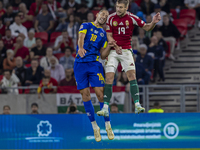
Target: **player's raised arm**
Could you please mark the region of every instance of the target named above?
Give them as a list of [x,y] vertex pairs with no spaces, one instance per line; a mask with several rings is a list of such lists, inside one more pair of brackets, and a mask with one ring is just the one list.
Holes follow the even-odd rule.
[[158,23],[161,19],[161,17],[159,11],[153,18],[152,22],[144,25],[142,28],[146,31],[150,31],[153,30],[154,26],[155,28],[156,23]]

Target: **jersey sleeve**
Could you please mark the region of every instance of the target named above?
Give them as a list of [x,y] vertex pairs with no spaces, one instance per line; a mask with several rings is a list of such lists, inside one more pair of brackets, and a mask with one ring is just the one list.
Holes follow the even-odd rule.
[[133,24],[138,26],[142,28],[145,24],[145,22],[138,17],[132,14],[128,15],[130,16],[133,22]]
[[86,35],[88,28],[89,24],[88,23],[84,23],[80,26],[79,33],[85,33]]
[[102,48],[106,48],[108,44],[106,35],[105,37],[102,45]]
[[112,32],[112,17],[108,17],[106,24],[106,32]]

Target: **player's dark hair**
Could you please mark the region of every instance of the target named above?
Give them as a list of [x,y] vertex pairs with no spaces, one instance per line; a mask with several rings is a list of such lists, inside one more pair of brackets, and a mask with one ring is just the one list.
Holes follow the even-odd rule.
[[10,108],[8,109],[11,110],[9,105],[5,105],[4,107],[3,105],[3,111],[6,107]]
[[31,61],[32,62],[33,61],[37,61],[38,63],[38,59],[37,58],[33,58]]
[[35,106],[38,108],[38,104],[36,103],[32,103],[31,105],[31,109],[34,105]]
[[128,7],[129,3],[129,0],[117,0],[117,4],[118,2],[119,4],[122,3],[126,6],[124,7]]

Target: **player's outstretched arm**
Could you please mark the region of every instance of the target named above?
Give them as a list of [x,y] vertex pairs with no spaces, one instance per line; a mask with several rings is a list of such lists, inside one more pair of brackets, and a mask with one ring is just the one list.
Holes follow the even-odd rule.
[[156,23],[158,23],[161,19],[160,13],[158,12],[153,18],[152,22],[144,25],[143,28],[145,31],[149,31],[153,30],[154,26],[155,28]]
[[81,56],[79,57],[84,57],[86,52],[87,51],[83,48],[84,42],[84,41],[86,34],[84,33],[79,33],[78,46],[79,47],[78,54]]
[[101,59],[103,60],[107,58],[110,52],[111,47],[117,46],[116,45],[116,41],[112,40],[114,41],[108,42],[108,44],[106,48],[101,48],[100,52],[101,54]]

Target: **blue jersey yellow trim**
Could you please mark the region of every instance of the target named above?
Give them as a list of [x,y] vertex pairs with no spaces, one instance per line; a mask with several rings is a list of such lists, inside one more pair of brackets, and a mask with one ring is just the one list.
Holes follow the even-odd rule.
[[108,44],[107,39],[106,33],[103,29],[102,27],[98,27],[92,22],[90,23],[83,23],[80,28],[79,31],[79,33],[83,33],[87,34],[85,36],[83,48],[87,51],[86,52],[85,56],[81,58],[78,54],[79,47],[77,45],[76,57],[75,62],[84,62],[99,61],[100,53],[101,48],[106,48]]

